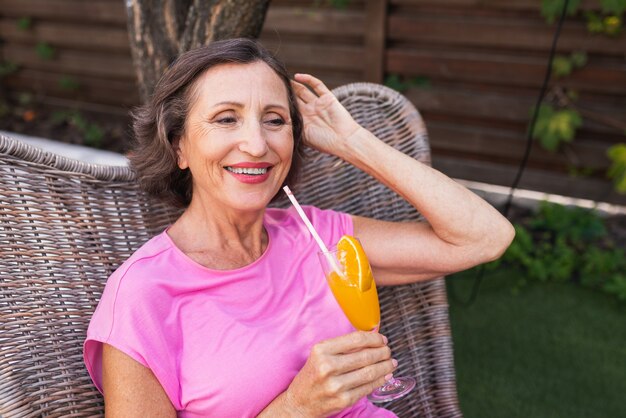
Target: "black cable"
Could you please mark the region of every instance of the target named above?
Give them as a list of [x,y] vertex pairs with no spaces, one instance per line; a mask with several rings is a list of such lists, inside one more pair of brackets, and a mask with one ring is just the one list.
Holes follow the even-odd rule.
[[[540,106],[544,99],[552,72],[552,64],[556,51],[556,47],[565,18],[569,0],[565,0],[552,42],[545,76],[533,112],[526,139],[526,149],[515,179],[509,192],[506,203],[503,210],[503,215],[508,218],[512,202],[514,192],[517,188],[524,172],[532,149],[533,141],[533,135],[539,111]],[[478,295],[480,286],[484,276],[485,264],[479,266],[470,295],[467,302],[456,301],[463,305],[470,306],[474,303]],[[451,297],[456,298],[451,285]]]
[[570,0],[565,0],[563,6],[562,12],[554,35],[549,55],[548,64],[545,76],[543,82],[533,113],[530,125],[527,133],[526,144],[526,149],[516,177],[512,185],[504,210],[504,214],[507,218],[508,216],[511,205],[514,191],[517,188],[527,164],[532,147],[533,141],[532,139],[539,111],[540,106],[544,99],[552,72],[552,66],[558,40],[565,18],[569,1]]

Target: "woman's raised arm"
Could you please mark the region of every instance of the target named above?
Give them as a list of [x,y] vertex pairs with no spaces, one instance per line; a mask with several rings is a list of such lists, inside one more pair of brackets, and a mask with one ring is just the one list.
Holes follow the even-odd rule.
[[[297,73],[295,86],[299,105],[305,124],[305,139],[308,145],[321,151],[335,155],[369,174],[399,194],[410,203],[427,219],[428,223],[394,223],[353,216],[355,235],[359,237],[367,254],[379,285],[401,284],[431,278],[461,270],[498,258],[510,244],[514,236],[514,228],[497,210],[469,190],[438,171],[419,162],[386,144],[355,122],[347,111],[321,81],[309,75]],[[311,93],[301,82],[314,88]]]

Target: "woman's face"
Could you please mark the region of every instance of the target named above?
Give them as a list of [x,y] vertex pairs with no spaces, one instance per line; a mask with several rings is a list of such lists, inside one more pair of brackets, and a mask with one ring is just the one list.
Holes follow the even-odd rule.
[[196,82],[194,100],[191,105],[185,127],[185,132],[179,143],[178,153],[179,159],[178,164],[181,169],[189,168],[192,176],[193,186],[192,203],[196,198],[213,207],[247,211],[255,211],[264,209],[281,186],[290,168],[293,150],[293,136],[286,87],[277,74],[263,61],[246,64],[222,64],[207,70]]

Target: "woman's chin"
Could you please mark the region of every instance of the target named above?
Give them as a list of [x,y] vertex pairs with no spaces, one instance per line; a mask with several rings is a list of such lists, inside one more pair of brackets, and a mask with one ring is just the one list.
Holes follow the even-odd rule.
[[252,192],[239,194],[231,197],[226,205],[231,207],[234,210],[244,212],[261,212],[266,209],[274,196],[277,192],[266,191],[261,192]]

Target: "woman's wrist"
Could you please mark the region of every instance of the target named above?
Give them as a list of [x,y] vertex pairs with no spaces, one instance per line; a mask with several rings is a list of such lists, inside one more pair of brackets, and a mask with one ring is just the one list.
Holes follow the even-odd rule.
[[343,143],[338,156],[347,162],[369,173],[368,167],[376,165],[376,161],[380,157],[382,153],[389,151],[391,147],[383,142],[365,128],[361,127],[352,135],[346,139]]
[[311,418],[311,415],[305,413],[299,405],[295,401],[289,389],[287,389],[272,401],[257,417],[258,418]]

